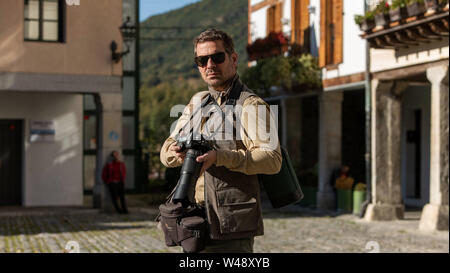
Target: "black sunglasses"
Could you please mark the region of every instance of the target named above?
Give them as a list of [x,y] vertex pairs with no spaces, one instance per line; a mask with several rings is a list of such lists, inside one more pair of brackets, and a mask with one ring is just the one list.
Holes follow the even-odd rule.
[[207,64],[210,57],[215,64],[220,64],[224,62],[225,60],[225,52],[218,52],[220,53],[211,54],[213,55],[199,56],[195,57],[194,62],[200,67],[205,67]]

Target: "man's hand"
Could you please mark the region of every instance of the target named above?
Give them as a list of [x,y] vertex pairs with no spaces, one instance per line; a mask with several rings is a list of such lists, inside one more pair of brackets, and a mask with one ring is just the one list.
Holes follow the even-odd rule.
[[177,144],[175,143],[170,146],[169,150],[175,152],[177,159],[180,163],[183,163],[184,160],[186,155],[186,151],[180,153],[181,147],[177,146]]
[[212,150],[196,158],[196,161],[200,163],[203,162],[202,168],[200,172],[200,176],[209,168],[216,163],[217,157],[217,152],[214,150]]

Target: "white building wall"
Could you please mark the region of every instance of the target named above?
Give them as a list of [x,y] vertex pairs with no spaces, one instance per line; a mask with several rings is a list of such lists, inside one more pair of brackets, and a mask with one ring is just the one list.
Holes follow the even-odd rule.
[[320,41],[320,0],[310,0],[310,8],[311,6],[313,12],[310,12],[310,26],[314,27],[312,32],[311,30],[311,53],[312,55],[317,57],[319,53]]
[[445,38],[440,41],[433,41],[433,43],[425,44],[421,44],[420,47],[412,47],[404,49],[395,50],[391,49],[376,49],[372,48],[370,52],[371,56],[371,72],[373,73],[387,70],[396,69],[407,66],[415,65],[448,59],[449,57],[449,38]]
[[256,40],[261,38],[261,39],[266,37],[266,20],[267,8],[269,7],[265,7],[256,11],[251,14],[251,23],[250,25],[251,29],[251,33],[252,43]]
[[288,36],[288,38],[291,34],[291,0],[285,0],[283,4],[283,11],[282,18],[283,30],[284,34]]
[[[82,95],[17,92],[0,92],[0,119],[18,119],[23,120],[24,140],[24,151],[22,173],[23,180],[22,195],[23,206],[77,206],[83,204],[82,165],[83,145],[82,147],[83,125],[82,121],[83,111]],[[55,142],[30,142],[30,120],[55,121]]]

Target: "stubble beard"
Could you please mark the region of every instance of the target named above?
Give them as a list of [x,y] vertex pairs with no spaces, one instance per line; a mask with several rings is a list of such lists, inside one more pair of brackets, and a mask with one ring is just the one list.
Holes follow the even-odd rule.
[[[230,84],[233,78],[235,73],[231,73],[231,75],[227,78],[226,79],[222,72],[218,71],[206,71],[204,78],[204,81],[210,86],[215,89],[220,90],[225,90]],[[219,72],[220,74],[217,78],[211,79],[208,78],[207,74],[211,72]]]

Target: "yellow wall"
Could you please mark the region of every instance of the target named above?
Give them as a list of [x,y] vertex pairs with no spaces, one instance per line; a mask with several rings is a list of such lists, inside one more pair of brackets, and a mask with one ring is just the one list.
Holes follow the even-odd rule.
[[117,41],[121,50],[121,37],[119,28],[122,23],[122,0],[81,0],[79,6],[66,6],[66,28],[65,33],[66,39],[65,43],[37,42],[24,41],[23,27],[24,23],[24,0],[0,0],[0,72],[17,72],[55,74],[114,75],[122,75],[122,63],[115,64],[111,60],[111,52],[109,46],[112,40]]

